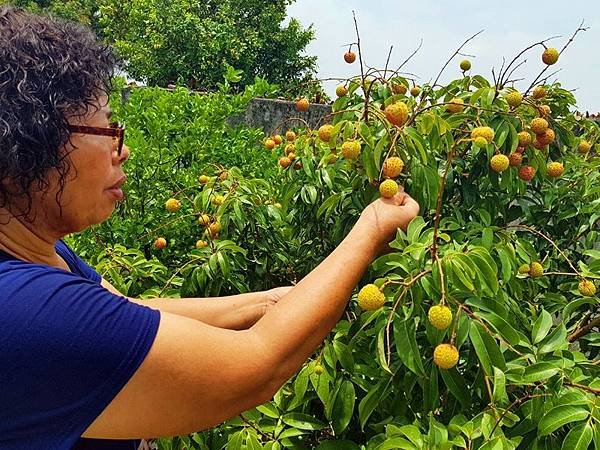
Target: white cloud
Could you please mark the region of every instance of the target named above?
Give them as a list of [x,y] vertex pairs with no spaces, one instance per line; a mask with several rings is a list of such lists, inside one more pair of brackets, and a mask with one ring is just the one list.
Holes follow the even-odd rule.
[[[390,45],[394,46],[390,66],[396,68],[417,46],[422,37],[423,43],[421,50],[406,66],[406,70],[420,76],[423,82],[434,78],[446,60],[465,39],[481,29],[486,31],[465,47],[464,52],[473,55],[473,71],[491,79],[491,69],[500,67],[504,56],[508,61],[526,46],[554,35],[562,35],[551,43],[561,49],[583,18],[591,29],[579,34],[554,67],[562,71],[556,76],[566,89],[575,89],[580,111],[600,112],[600,60],[597,56],[596,46],[600,38],[600,3],[580,0],[563,1],[549,0],[543,3],[511,0],[485,4],[471,0],[402,2],[391,0],[358,1],[298,0],[288,8],[288,14],[296,18],[304,25],[314,24],[316,38],[307,49],[307,53],[318,56],[319,74],[321,78],[339,77],[346,78],[357,75],[360,70],[358,64],[348,65],[343,60],[344,44],[357,41],[351,11],[356,11],[361,39],[361,46],[368,65],[383,69]],[[520,78],[527,77],[526,81],[516,84],[522,88],[527,87],[543,66],[540,60],[541,46],[527,53],[527,64],[514,75]],[[461,75],[457,68],[460,57],[447,68],[443,81]],[[326,82],[326,89],[332,96],[337,82]]]

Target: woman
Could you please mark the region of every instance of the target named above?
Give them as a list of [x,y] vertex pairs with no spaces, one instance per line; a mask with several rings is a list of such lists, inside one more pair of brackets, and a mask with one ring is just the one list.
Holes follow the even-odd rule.
[[89,31],[77,25],[32,15],[10,7],[0,8],[0,248],[0,449],[135,449],[140,438],[180,435],[208,428],[266,401],[299,369],[337,322],[364,270],[394,236],[398,226],[404,229],[420,208],[405,194],[370,204],[342,243],[319,266],[294,287],[217,299],[140,300],[125,298],[67,247],[61,238],[108,219],[123,194],[121,189],[125,181],[123,167],[130,150],[123,142],[123,129],[111,124],[107,96],[116,61],[109,48],[98,43]]

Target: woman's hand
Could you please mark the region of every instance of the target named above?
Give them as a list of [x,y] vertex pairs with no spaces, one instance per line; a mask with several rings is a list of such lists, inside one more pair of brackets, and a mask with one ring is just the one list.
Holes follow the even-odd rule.
[[401,189],[395,196],[389,199],[381,198],[368,205],[363,211],[355,227],[362,232],[367,233],[377,244],[377,253],[380,254],[385,252],[388,248],[387,244],[394,239],[398,228],[400,228],[406,231],[408,225],[413,218],[417,216],[420,210],[419,204]]

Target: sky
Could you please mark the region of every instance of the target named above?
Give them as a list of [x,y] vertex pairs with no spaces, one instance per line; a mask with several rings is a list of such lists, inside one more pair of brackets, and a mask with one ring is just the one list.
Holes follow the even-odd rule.
[[[402,69],[418,76],[417,82],[433,81],[446,61],[465,40],[479,31],[485,31],[467,44],[462,50],[472,62],[471,74],[480,74],[492,81],[491,69],[498,71],[504,58],[509,61],[527,46],[554,36],[561,36],[546,43],[560,50],[564,46],[583,20],[587,31],[579,33],[560,58],[546,73],[560,69],[549,81],[558,80],[565,89],[574,90],[579,112],[600,113],[600,0],[549,0],[538,2],[506,0],[502,2],[492,2],[465,0],[422,0],[410,2],[398,0],[296,0],[288,9],[288,17],[295,17],[306,27],[313,23],[315,38],[306,49],[307,54],[317,56],[319,78],[347,78],[361,74],[358,60],[351,65],[344,62],[343,55],[349,44],[357,41],[352,11],[356,13],[364,62],[368,66],[384,69],[390,46],[393,46],[389,67],[395,69],[423,42],[420,50]],[[544,67],[541,60],[542,46],[537,46],[525,53],[526,63],[518,69],[511,78],[526,78],[514,84],[515,88],[525,90]],[[440,79],[442,83],[461,76],[459,62],[466,57],[458,55],[448,66]],[[328,94],[334,98],[335,86],[340,82],[330,81],[323,83]]]

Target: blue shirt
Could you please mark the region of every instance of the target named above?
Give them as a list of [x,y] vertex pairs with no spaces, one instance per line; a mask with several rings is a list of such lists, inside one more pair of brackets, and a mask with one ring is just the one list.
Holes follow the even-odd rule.
[[139,440],[112,440],[80,439],[81,435],[127,383],[141,364],[149,351],[157,332],[160,319],[160,311],[128,301],[125,297],[111,293],[100,285],[101,276],[84,262],[62,241],[57,241],[56,250],[69,266],[71,272],[45,265],[21,261],[0,251],[0,450],[136,450]]

